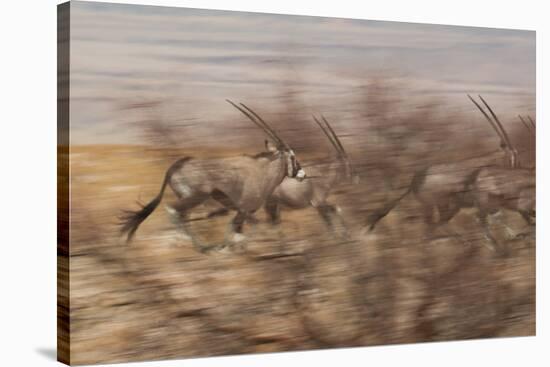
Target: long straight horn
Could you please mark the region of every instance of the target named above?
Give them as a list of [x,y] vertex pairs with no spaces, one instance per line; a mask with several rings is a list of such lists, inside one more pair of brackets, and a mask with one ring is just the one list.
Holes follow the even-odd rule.
[[467,95],[468,97],[475,105],[489,122],[494,130],[497,134],[501,140],[501,145],[506,145],[509,149],[508,145],[505,140],[501,133],[496,124],[485,111],[468,93]]
[[518,115],[519,118],[528,131],[532,134],[533,134],[533,132],[529,126],[526,122],[521,115]]
[[339,155],[341,155],[341,152],[338,145],[333,139],[325,126],[314,116],[312,116],[314,120],[322,130],[325,135],[330,142],[333,146]]
[[248,112],[227,98],[226,101],[229,103],[241,112],[253,122],[269,136],[272,140],[278,144],[280,143],[276,136],[275,136],[258,121]]
[[517,149],[513,146],[509,137],[507,133],[502,124],[492,109],[487,102],[483,99],[481,95],[478,95],[481,100],[487,108],[496,122],[500,128],[503,136],[509,149],[511,152],[511,159],[510,164],[512,168],[516,168],[519,164],[518,153]]
[[345,150],[341,142],[335,132],[331,126],[328,122],[326,118],[322,115],[321,116],[326,125],[330,131],[334,139],[338,145],[343,156],[347,158],[348,158],[347,152]]
[[290,149],[289,145],[281,138],[279,136],[269,124],[264,120],[254,111],[243,103],[239,104],[248,111],[258,119],[264,126],[267,130],[271,132],[272,135],[276,138],[278,143],[285,147],[285,148]]
[[486,101],[483,99],[481,95],[478,95],[481,100],[487,108],[496,122],[500,128],[507,144],[509,148],[513,150],[514,149],[512,145],[508,135],[506,131],[494,112],[493,111]]
[[536,126],[534,121],[528,114],[528,118],[534,130],[535,128],[536,130]]

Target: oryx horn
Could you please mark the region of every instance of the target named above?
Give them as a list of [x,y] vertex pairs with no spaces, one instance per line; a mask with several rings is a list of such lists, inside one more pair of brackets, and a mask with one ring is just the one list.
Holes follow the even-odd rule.
[[281,144],[285,145],[284,144],[276,134],[270,129],[269,129],[265,126],[252,115],[247,111],[230,100],[226,99],[227,102],[229,103],[237,109],[247,117],[262,130],[276,143],[280,145]]
[[527,116],[534,130],[535,128],[536,130],[536,126],[534,121],[529,115]]
[[283,145],[285,148],[290,149],[290,146],[281,138],[280,137],[270,125],[264,120],[254,111],[243,103],[239,104],[248,111],[255,117],[264,125],[266,129],[268,129],[281,145]]
[[345,158],[348,158],[347,152],[345,150],[341,142],[335,132],[331,126],[328,122],[326,118],[322,115],[321,116],[326,125],[330,131],[334,139],[340,148],[341,152]]
[[326,127],[314,116],[312,116],[314,120],[322,130],[325,135],[331,143],[335,149],[339,154],[343,155],[338,145],[335,141],[334,139],[328,131]]
[[532,134],[533,134],[533,132],[531,128],[524,119],[521,115],[518,115],[519,118],[528,131]]
[[477,95],[487,108],[491,114],[495,121],[497,123],[501,130],[504,138],[509,148],[513,150],[514,149],[507,133],[503,126],[492,109],[488,104],[483,98],[481,95]]
[[501,140],[501,142],[505,145],[510,149],[511,149],[502,135],[499,129],[496,124],[485,111],[468,93],[467,95],[468,97],[475,105],[489,122]]

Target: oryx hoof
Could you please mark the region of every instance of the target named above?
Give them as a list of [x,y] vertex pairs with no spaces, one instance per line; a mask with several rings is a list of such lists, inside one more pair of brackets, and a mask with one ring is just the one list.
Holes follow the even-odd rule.
[[240,233],[234,233],[229,240],[230,243],[233,244],[237,244],[245,241],[246,238],[247,237]]
[[239,233],[234,233],[228,241],[226,241],[226,246],[227,244],[228,249],[232,250],[245,251],[246,249],[245,243],[246,238],[247,237]]

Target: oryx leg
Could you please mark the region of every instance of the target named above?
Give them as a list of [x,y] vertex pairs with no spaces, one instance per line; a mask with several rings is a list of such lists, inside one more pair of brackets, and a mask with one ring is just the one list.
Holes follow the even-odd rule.
[[439,217],[437,222],[433,221],[433,207],[432,210],[432,225],[431,230],[434,231],[440,227],[445,233],[445,237],[458,237],[464,243],[465,243],[461,236],[455,232],[450,229],[447,225],[451,219],[455,217],[460,210],[460,206],[456,200],[450,200],[445,203],[441,203],[437,205],[437,209],[439,213]]
[[488,218],[489,213],[485,210],[481,209],[479,209],[478,215],[478,219],[479,223],[483,230],[484,235],[486,239],[486,240],[490,242],[490,245],[486,244],[486,241],[485,243],[488,248],[492,251],[496,251],[499,250],[499,245],[497,241],[493,236],[490,229],[489,225]]
[[[457,215],[461,208],[460,203],[456,200],[451,200],[445,204],[438,206],[439,216],[438,225],[447,228],[447,224]],[[453,233],[447,230],[446,230],[447,233]]]
[[333,205],[324,203],[317,206],[316,207],[317,211],[328,227],[332,229],[333,227],[332,215],[337,212],[336,211],[336,207]]
[[196,250],[200,252],[204,252],[206,248],[200,244],[198,240],[190,233],[187,227],[186,223],[188,219],[188,212],[195,207],[201,204],[208,199],[209,195],[205,194],[197,195],[180,199],[175,205],[170,207],[166,205],[166,209],[170,216],[172,223],[178,226],[179,231],[185,239],[190,239],[192,243]]
[[334,229],[334,219],[337,219],[341,228],[342,228],[344,236],[348,236],[348,231],[344,220],[340,213],[341,211],[339,207],[329,203],[325,203],[320,205],[316,206],[317,211],[324,221],[328,227],[332,230]]
[[460,205],[454,200],[451,200],[447,203],[438,205],[439,215],[439,223],[440,225],[445,224],[447,224],[450,220],[456,216],[460,209]]
[[230,237],[225,239],[223,247],[229,246],[232,247],[238,244],[240,244],[241,249],[244,249],[244,245],[242,243],[246,237],[242,233],[244,224],[247,219],[251,218],[251,215],[245,212],[239,211],[236,215],[232,220],[230,224],[231,228],[231,232]]
[[426,226],[425,233],[425,240],[430,240],[437,226],[437,224],[434,218],[436,207],[430,204],[424,204],[424,202],[421,209],[423,213],[423,219]]
[[215,210],[211,212],[207,215],[207,218],[211,218],[221,216],[227,215],[231,210],[238,210],[237,208],[228,196],[220,190],[215,190],[211,193],[211,197],[219,203],[223,205],[223,207]]
[[[456,237],[459,235],[452,231],[446,226],[449,222],[457,214],[460,209],[460,207],[456,201],[452,200],[445,203],[441,203],[431,206],[424,206],[424,216],[427,226],[427,240],[431,240],[448,237]],[[439,236],[434,236],[434,233],[440,228],[446,234]],[[436,209],[438,213],[438,217],[435,221],[435,213]]]
[[247,216],[246,213],[239,211],[232,221],[232,228],[235,233],[242,233],[243,230],[243,226]]
[[503,214],[502,211],[498,211],[495,213],[493,213],[493,218],[495,218],[498,222],[505,230],[508,235],[508,239],[515,238],[516,234],[514,230],[507,225],[506,223],[502,218]]
[[280,225],[281,221],[281,206],[280,202],[276,199],[271,197],[265,202],[264,209],[269,219],[270,224],[274,226],[277,231],[279,239],[279,252],[284,252],[287,245],[286,237]]
[[269,217],[270,223],[276,225],[276,224],[280,224],[281,220],[280,215],[280,207],[279,203],[276,199],[272,198],[269,198],[266,202],[264,208],[266,212]]
[[[460,235],[447,226],[449,222],[460,210],[458,203],[450,201],[444,204],[430,205],[423,205],[424,219],[426,225],[425,240],[430,241],[445,238],[456,238],[461,241],[465,245],[469,245],[469,242]],[[439,228],[445,233],[440,236],[434,236],[434,234]],[[435,219],[436,209],[439,216],[437,220]]]
[[486,239],[490,244],[484,243],[490,250],[497,252],[501,250],[499,243],[491,233],[490,224],[488,220],[489,215],[496,212],[491,204],[491,199],[490,195],[486,192],[479,192],[476,197],[475,204],[478,210],[477,216],[479,223],[483,230],[484,235]]

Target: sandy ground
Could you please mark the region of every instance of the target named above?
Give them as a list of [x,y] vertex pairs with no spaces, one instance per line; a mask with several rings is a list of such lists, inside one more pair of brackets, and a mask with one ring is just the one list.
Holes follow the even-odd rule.
[[[122,209],[137,209],[136,199],[146,203],[158,193],[164,173],[174,155],[229,155],[235,152],[164,151],[138,146],[84,146],[71,148],[71,253],[70,257],[71,339],[72,363],[79,364],[297,350],[320,348],[527,335],[535,334],[535,228],[527,226],[518,214],[506,212],[492,221],[492,231],[508,250],[507,256],[497,256],[488,249],[471,210],[463,210],[440,233],[428,238],[422,221],[416,215],[418,203],[408,197],[369,234],[361,230],[368,213],[400,193],[400,189],[381,191],[376,178],[363,180],[359,185],[339,187],[330,199],[341,207],[350,238],[342,236],[342,227],[330,232],[313,208],[283,212],[280,227],[268,224],[262,211],[258,213],[259,224],[245,226],[246,247],[203,254],[194,250],[190,242],[182,238],[161,205],[140,227],[133,242],[127,246],[118,234],[117,217]],[[231,216],[194,222],[192,227],[204,242],[221,242]],[[217,206],[208,202],[192,214],[200,217]],[[174,195],[168,192],[162,204],[174,202]]]

